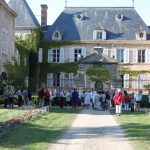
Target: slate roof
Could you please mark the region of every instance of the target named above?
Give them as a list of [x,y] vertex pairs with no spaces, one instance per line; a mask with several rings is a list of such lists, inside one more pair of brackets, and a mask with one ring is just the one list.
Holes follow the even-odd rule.
[[0,0],[0,5],[1,5],[7,9],[12,15],[16,17],[17,16],[16,12],[11,9],[5,1],[6,0]]
[[99,54],[95,53],[92,54],[87,56],[78,61],[78,63],[83,64],[92,64],[90,63],[95,64],[107,64],[105,63],[110,64],[118,64],[118,62],[114,59],[111,58],[105,54],[102,53],[101,56]]
[[[135,7],[66,7],[53,24],[52,26],[49,26],[42,28],[43,32],[43,37],[42,35],[43,40],[51,40],[52,35],[55,30],[59,30],[62,34],[63,36],[62,40],[67,40],[71,41],[78,40],[76,41],[85,40],[93,40],[93,30],[100,25],[104,28],[107,34],[106,40],[135,40],[135,33],[139,30],[141,26],[146,32],[150,32],[149,28],[146,25],[142,19],[138,14],[134,8]],[[116,19],[116,14],[120,14],[124,16],[122,21]],[[78,19],[77,15],[82,13],[83,17],[82,19]]]
[[17,11],[17,15],[16,19],[15,24],[16,27],[35,28],[40,27],[40,25],[36,18],[31,9],[26,1],[27,0],[10,0],[8,4],[16,13]]

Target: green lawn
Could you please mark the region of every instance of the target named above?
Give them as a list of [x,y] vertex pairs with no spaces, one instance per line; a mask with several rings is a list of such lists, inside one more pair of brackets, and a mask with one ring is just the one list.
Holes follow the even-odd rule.
[[[135,150],[150,150],[150,115],[147,115],[143,112],[135,112],[137,113],[129,112],[125,112],[127,113],[122,112],[124,113],[120,116],[116,116],[115,114],[115,117],[117,121],[123,128],[127,134],[127,135],[135,148]],[[114,110],[113,113],[114,115]]]
[[49,143],[53,142],[60,134],[61,133],[68,128],[78,112],[79,112],[79,110],[59,109],[51,109],[51,112],[41,115],[27,122],[22,124],[21,126],[16,129],[14,129],[8,133],[6,134],[1,138],[0,139],[0,150],[47,150],[49,145]]
[[14,118],[20,116],[26,111],[28,110],[22,110],[19,108],[17,108],[13,109],[15,108],[11,109],[1,109],[0,107],[0,122],[4,122]]

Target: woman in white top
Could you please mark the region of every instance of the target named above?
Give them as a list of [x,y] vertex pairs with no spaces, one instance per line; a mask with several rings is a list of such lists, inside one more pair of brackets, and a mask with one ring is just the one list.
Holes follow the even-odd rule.
[[87,91],[85,94],[84,103],[87,109],[88,108],[89,108],[90,105],[91,95],[90,91]]

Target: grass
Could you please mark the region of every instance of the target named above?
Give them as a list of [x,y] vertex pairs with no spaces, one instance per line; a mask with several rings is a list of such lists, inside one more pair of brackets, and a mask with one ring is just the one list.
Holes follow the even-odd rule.
[[54,142],[59,135],[68,128],[78,112],[79,112],[79,110],[59,109],[51,109],[51,112],[49,113],[45,113],[44,115],[40,115],[37,117],[25,123],[24,123],[19,127],[18,128],[11,131],[3,136],[0,140],[0,150],[44,150],[48,149],[50,143]]
[[[137,113],[129,112],[122,112],[124,113],[120,116],[116,116],[115,114],[115,117],[117,121],[125,131],[131,142],[136,150],[150,150],[150,115],[147,115],[143,112],[135,112]],[[114,110],[113,113],[114,115]]]
[[0,122],[5,122],[6,121],[14,118],[20,116],[26,111],[28,110],[22,110],[18,108],[13,109],[15,108],[11,109],[0,109]]

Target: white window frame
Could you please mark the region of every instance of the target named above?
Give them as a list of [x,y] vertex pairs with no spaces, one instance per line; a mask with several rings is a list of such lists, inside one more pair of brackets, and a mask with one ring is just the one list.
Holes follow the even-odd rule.
[[53,86],[56,87],[60,87],[60,74],[53,74]]
[[93,40],[106,40],[106,31],[104,30],[94,30],[93,33]]
[[53,87],[53,74],[51,73],[47,73],[47,87]]
[[83,57],[82,52],[82,48],[74,48],[74,62],[76,62],[80,59],[79,56],[80,54],[82,59]]
[[74,74],[73,73],[69,73],[69,88],[73,88],[74,86]]
[[97,40],[101,40],[103,37],[103,32],[101,31],[97,31],[96,34],[96,38]]
[[[146,62],[146,50],[145,49],[138,49],[137,53],[138,53],[138,56],[137,56],[138,57],[138,63],[145,63]],[[144,51],[144,54],[143,54],[143,51]],[[141,53],[139,54],[139,53]],[[144,56],[143,56],[144,55]]]
[[62,48],[52,48],[54,49],[49,49],[48,52],[48,62],[59,63],[63,63],[64,61],[64,49]]
[[[125,50],[122,48],[120,48],[116,50],[116,58],[117,56],[116,60],[121,63],[125,62],[124,61]],[[118,55],[119,55],[119,56],[118,57]]]

